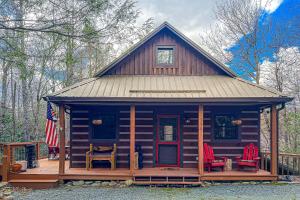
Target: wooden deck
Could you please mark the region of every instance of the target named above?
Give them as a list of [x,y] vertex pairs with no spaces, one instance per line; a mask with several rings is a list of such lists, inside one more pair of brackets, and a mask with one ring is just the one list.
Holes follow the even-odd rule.
[[22,180],[31,180],[31,182],[43,180],[49,180],[50,182],[54,180],[127,180],[132,179],[137,184],[163,184],[168,183],[181,184],[196,184],[202,181],[234,181],[238,180],[243,181],[243,180],[250,181],[248,180],[261,181],[273,181],[277,180],[277,176],[273,176],[267,171],[261,170],[257,172],[232,171],[218,172],[205,172],[203,176],[199,176],[197,168],[146,168],[139,170],[135,170],[134,174],[131,175],[129,169],[122,168],[118,168],[115,170],[100,168],[95,168],[87,171],[85,168],[69,168],[69,162],[65,161],[65,174],[59,174],[58,167],[58,161],[44,159],[39,161],[40,167],[26,170],[28,171],[17,174],[10,174],[10,182],[22,182]]

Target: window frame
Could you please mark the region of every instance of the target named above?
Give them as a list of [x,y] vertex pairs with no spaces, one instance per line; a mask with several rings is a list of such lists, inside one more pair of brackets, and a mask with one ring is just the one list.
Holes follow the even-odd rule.
[[211,134],[211,141],[214,142],[218,143],[219,142],[223,143],[240,142],[241,140],[241,126],[236,126],[237,138],[231,139],[219,139],[215,138],[215,126],[216,128],[215,120],[216,116],[229,115],[233,117],[234,119],[238,119],[239,118],[239,114],[236,112],[216,112],[212,114],[212,122],[211,129],[212,127]]
[[[92,142],[109,143],[114,143],[118,141],[119,137],[119,117],[118,112],[114,111],[116,110],[111,111],[105,110],[98,110],[96,111],[90,112],[89,119],[89,141]],[[92,122],[95,116],[100,115],[102,114],[106,114],[113,115],[115,118],[115,138],[111,139],[101,139],[93,138],[94,132],[94,126]]]
[[[156,45],[155,52],[155,62],[156,66],[163,67],[175,67],[176,65],[176,45]],[[173,51],[173,63],[171,64],[162,63],[158,63],[158,50],[161,48],[172,49]]]

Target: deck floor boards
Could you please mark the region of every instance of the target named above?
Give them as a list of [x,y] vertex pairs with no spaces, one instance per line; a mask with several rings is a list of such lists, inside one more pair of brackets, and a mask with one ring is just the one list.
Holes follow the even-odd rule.
[[[145,176],[146,177],[199,177],[198,169],[194,168],[144,168],[140,170],[135,170],[133,175],[130,174],[130,170],[125,168],[117,168],[116,170],[112,170],[108,168],[96,168],[89,170],[84,169],[86,168],[69,168],[69,161],[65,161],[65,175],[59,175],[62,179],[87,179],[108,180],[110,179],[115,180],[119,178],[122,179]],[[228,171],[220,172],[222,171],[210,172],[211,173],[206,172],[199,178],[202,180],[267,180],[276,180],[276,177],[271,175],[269,171],[259,170],[258,172],[236,171]],[[32,169],[27,169],[27,171],[19,174],[21,178],[28,175],[28,179],[32,175],[58,175],[58,164],[58,160],[52,160],[44,159],[39,161],[39,167]],[[18,178],[18,174],[13,177]]]

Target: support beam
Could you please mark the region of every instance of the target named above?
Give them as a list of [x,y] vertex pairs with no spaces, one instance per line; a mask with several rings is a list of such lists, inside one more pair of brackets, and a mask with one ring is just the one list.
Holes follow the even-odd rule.
[[135,159],[135,128],[135,105],[131,105],[130,110],[130,173],[132,174],[134,173]]
[[39,160],[40,158],[40,142],[36,142],[36,160]]
[[3,147],[3,151],[2,166],[2,182],[8,182],[9,180],[9,173],[11,161],[11,146],[9,144],[5,144]]
[[198,107],[198,170],[200,175],[202,175],[204,174],[204,170],[203,149],[203,128],[204,114],[204,109],[203,104],[200,104]]
[[278,119],[278,112],[276,108],[276,107],[275,103],[271,108],[271,174],[274,175],[278,175],[278,171],[277,173],[278,167],[278,131],[277,133],[278,127],[277,127],[278,125],[277,121]]
[[60,105],[59,108],[59,148],[59,175],[63,175],[65,172],[65,118],[64,105]]

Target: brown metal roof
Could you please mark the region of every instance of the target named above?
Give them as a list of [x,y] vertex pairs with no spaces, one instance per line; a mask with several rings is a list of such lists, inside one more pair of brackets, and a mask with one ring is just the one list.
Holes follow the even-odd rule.
[[106,100],[113,101],[137,101],[146,99],[150,101],[169,100],[173,102],[187,100],[193,100],[197,101],[213,99],[223,100],[238,99],[243,100],[250,99],[254,100],[263,98],[272,100],[277,99],[284,101],[290,100],[290,97],[284,95],[276,91],[271,90],[238,78],[233,78],[225,76],[141,76],[123,76],[105,76],[98,78],[91,78],[71,86],[53,94],[47,97],[51,100],[77,100],[81,99],[88,100],[97,100],[102,101]]

